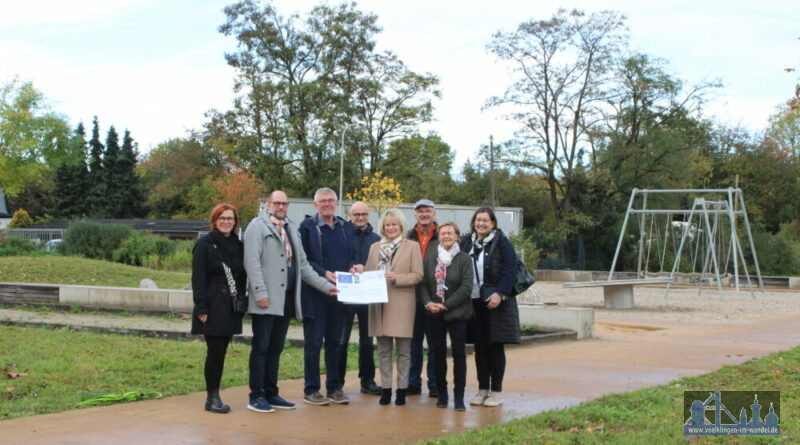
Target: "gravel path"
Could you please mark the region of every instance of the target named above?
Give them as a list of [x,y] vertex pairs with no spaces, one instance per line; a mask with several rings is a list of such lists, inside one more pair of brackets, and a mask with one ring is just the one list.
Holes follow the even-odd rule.
[[606,310],[603,306],[603,288],[564,288],[562,282],[537,282],[534,286],[536,296],[530,291],[519,302],[556,303],[561,306],[574,307],[590,307],[595,309],[597,315],[613,315],[613,318],[650,318],[664,320],[699,322],[754,319],[779,314],[800,316],[800,291],[776,290],[756,291],[754,300],[749,290],[744,289],[738,293],[733,289],[724,288],[721,295],[716,289],[704,288],[699,297],[697,287],[671,287],[668,298],[664,299],[665,288],[661,286],[640,286],[634,288],[634,308],[623,310]]

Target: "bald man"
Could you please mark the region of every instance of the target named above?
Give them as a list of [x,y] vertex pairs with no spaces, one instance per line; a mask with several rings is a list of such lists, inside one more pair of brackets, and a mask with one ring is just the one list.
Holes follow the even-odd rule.
[[[358,316],[359,342],[359,377],[361,384],[361,393],[380,396],[382,390],[375,382],[375,368],[372,338],[368,336],[368,304],[348,304],[345,325],[346,344],[348,343],[352,329],[354,318]],[[356,264],[365,264],[372,244],[380,240],[380,236],[374,232],[369,220],[369,207],[363,202],[357,201],[350,208],[350,221],[345,223],[345,229],[350,235],[352,255]],[[342,370],[341,375],[345,375],[347,348],[344,348],[341,362]]]

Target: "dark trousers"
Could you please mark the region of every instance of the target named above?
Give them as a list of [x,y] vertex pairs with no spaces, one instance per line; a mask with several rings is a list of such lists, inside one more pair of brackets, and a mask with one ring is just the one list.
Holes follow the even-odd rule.
[[344,324],[344,344],[340,361],[340,374],[342,377],[342,386],[344,386],[344,379],[346,374],[347,360],[347,351],[353,324],[356,315],[358,319],[359,339],[359,353],[358,357],[359,367],[359,371],[358,376],[362,384],[369,382],[374,382],[375,375],[374,348],[372,339],[368,334],[368,305],[364,304],[352,304],[346,305],[346,312]]
[[207,347],[207,353],[204,368],[204,373],[207,391],[214,391],[220,389],[221,378],[223,371],[226,352],[232,336],[210,336],[206,335],[205,340]]
[[466,321],[445,321],[440,317],[428,317],[430,345],[433,354],[433,360],[435,365],[436,379],[439,394],[445,394],[447,390],[447,359],[446,335],[449,331],[453,361],[453,372],[454,392],[463,394],[466,381],[466,355],[465,351],[466,329]]
[[269,398],[278,395],[279,390],[277,385],[280,356],[284,347],[290,321],[290,317],[271,315],[261,315],[251,314],[253,335],[249,363],[249,375],[250,398],[265,397]]
[[316,318],[304,318],[303,322],[304,334],[304,356],[305,396],[320,391],[321,386],[320,379],[320,353],[322,349],[324,339],[326,377],[326,389],[329,394],[342,389],[343,379],[341,362],[343,353],[342,349],[345,348],[344,337],[344,323],[346,310],[345,305],[329,297],[317,299]]
[[478,377],[479,389],[501,392],[506,363],[504,343],[490,343],[489,321],[490,311],[486,306],[486,302],[482,299],[472,300],[476,316],[470,323],[471,334],[474,339],[476,368]]
[[[411,343],[411,362],[409,374],[409,386],[422,387],[423,344],[423,338],[427,337],[428,344],[430,347],[431,342],[427,327],[428,323],[426,321],[427,317],[425,309],[421,302],[417,301],[416,306],[416,311],[413,330],[413,335]],[[436,372],[434,366],[434,360],[429,347],[427,364],[428,385],[429,389],[436,387]]]

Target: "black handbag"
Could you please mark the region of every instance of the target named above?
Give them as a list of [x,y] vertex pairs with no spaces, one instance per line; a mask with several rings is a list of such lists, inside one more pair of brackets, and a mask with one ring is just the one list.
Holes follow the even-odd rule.
[[237,290],[235,281],[232,275],[230,268],[224,263],[222,263],[223,268],[226,276],[232,301],[233,312],[237,314],[243,314],[247,313],[248,307],[248,296],[239,294]]
[[515,296],[525,291],[534,284],[536,280],[534,275],[527,269],[522,261],[518,259],[517,261],[515,273],[515,283],[512,289],[512,296]]

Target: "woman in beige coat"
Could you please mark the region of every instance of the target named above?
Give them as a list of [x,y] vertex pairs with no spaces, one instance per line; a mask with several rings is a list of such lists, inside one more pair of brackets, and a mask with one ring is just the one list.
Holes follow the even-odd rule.
[[421,253],[418,243],[404,239],[403,235],[407,230],[407,223],[402,213],[396,209],[388,209],[382,216],[378,227],[382,239],[371,246],[365,270],[384,270],[388,288],[388,303],[371,304],[369,308],[369,335],[377,337],[382,389],[380,405],[388,405],[391,399],[392,379],[392,355],[393,343],[397,343],[397,378],[396,405],[404,405],[410,365],[410,350],[416,305],[415,298],[415,285],[422,280],[423,274]]

